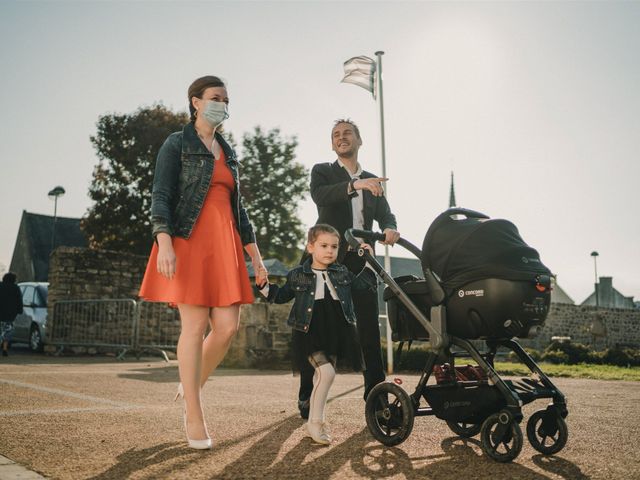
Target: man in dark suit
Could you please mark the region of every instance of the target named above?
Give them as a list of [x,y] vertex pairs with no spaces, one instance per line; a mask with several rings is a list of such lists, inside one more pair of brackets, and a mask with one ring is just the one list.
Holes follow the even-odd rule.
[[[325,223],[334,227],[342,234],[349,228],[372,230],[374,219],[385,235],[385,244],[392,245],[400,238],[397,228],[395,217],[392,213],[385,197],[382,185],[388,179],[379,177],[363,170],[358,162],[358,152],[362,142],[357,125],[350,120],[341,119],[336,121],[331,133],[332,150],[339,156],[335,162],[317,164],[312,168],[310,191],[318,211],[318,219],[316,223]],[[368,267],[363,270],[364,260],[348,247],[346,240],[342,237],[340,242],[338,260],[353,272],[360,275],[369,288],[352,292],[359,336],[365,362],[364,381],[365,385],[364,399],[375,385],[385,380],[385,375],[382,360],[378,320],[379,316],[376,273]],[[299,394],[299,407],[303,419],[308,415],[308,402],[313,386],[312,378],[314,370],[310,367],[301,372],[301,382]]]

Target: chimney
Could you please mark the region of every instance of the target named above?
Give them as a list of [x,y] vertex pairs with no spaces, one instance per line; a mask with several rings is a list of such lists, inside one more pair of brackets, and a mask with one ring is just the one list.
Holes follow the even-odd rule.
[[614,296],[612,282],[612,277],[600,277],[599,282],[598,289],[598,293],[600,306],[609,307],[614,306]]

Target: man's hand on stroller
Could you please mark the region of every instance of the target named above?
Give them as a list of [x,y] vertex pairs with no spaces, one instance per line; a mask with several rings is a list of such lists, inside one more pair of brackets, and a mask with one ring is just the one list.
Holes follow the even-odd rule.
[[401,238],[400,233],[393,229],[389,228],[388,228],[383,231],[385,235],[385,239],[386,240],[381,243],[388,245],[393,245]]

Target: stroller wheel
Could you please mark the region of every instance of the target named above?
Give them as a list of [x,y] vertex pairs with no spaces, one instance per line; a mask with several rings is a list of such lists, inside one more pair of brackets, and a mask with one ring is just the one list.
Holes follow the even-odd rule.
[[371,433],[378,441],[387,446],[398,445],[408,438],[413,428],[414,416],[414,406],[409,396],[404,389],[393,383],[386,382],[379,384],[372,389],[367,398],[365,410],[367,425]]
[[481,424],[462,422],[447,421],[446,423],[453,432],[457,435],[464,438],[469,438],[474,436],[478,434],[481,430]]
[[511,415],[505,411],[501,411],[490,416],[486,419],[481,428],[481,443],[483,451],[490,457],[495,460],[503,463],[510,462],[518,456],[522,448],[523,442],[523,435],[520,427],[518,423],[514,421]]
[[545,455],[551,455],[559,452],[566,444],[568,437],[568,431],[566,423],[562,417],[552,408],[549,408],[535,412],[529,419],[526,430],[528,439],[533,448]]

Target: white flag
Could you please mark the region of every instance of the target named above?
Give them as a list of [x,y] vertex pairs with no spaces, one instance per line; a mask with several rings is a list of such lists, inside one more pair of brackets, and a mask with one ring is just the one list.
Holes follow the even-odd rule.
[[366,56],[358,56],[347,60],[344,64],[345,75],[341,82],[346,83],[351,83],[359,86],[371,92],[376,99],[376,91],[377,81],[375,73],[376,71],[376,64],[374,60]]

